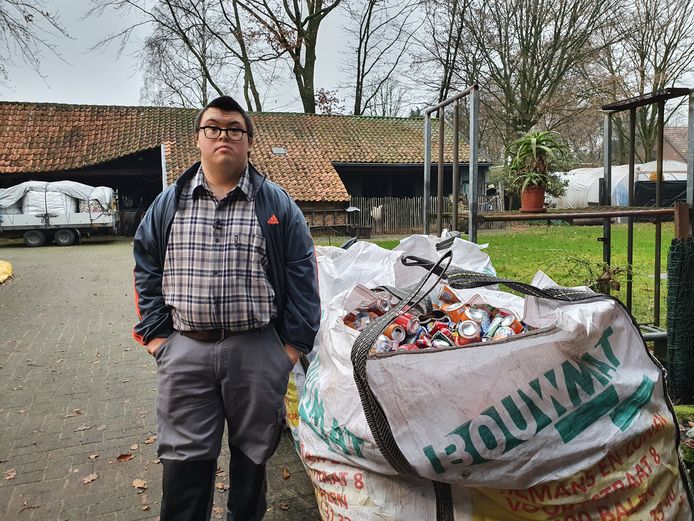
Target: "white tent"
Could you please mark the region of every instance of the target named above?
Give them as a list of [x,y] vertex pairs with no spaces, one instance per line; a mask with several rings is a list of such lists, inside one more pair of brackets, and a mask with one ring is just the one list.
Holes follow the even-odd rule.
[[[562,198],[550,198],[551,203],[556,204],[556,208],[581,208],[599,204],[599,180],[604,177],[603,167],[597,168],[581,168],[559,174],[561,178],[568,181],[566,193]],[[628,185],[629,165],[612,166],[612,206],[628,206]],[[687,172],[687,164],[675,161],[663,161],[663,180],[686,180]],[[635,181],[655,181],[656,161],[648,163],[635,165]]]

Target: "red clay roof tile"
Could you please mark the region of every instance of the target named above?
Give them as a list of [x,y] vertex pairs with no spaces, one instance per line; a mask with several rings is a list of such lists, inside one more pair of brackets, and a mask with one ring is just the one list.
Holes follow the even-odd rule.
[[[53,104],[45,103],[0,102],[0,120],[5,123],[0,127],[0,173],[47,172],[74,169],[100,164],[144,150],[165,146],[167,172],[171,181],[199,158],[199,151],[195,148],[192,127],[197,110],[165,107],[137,107]],[[423,164],[423,118],[385,118],[287,113],[250,113],[257,130],[250,160],[272,180],[284,188],[297,201],[345,201],[350,198],[332,163],[348,162],[352,163]],[[460,162],[467,162],[470,153],[467,145],[461,145]],[[451,162],[450,137],[447,133],[445,161]],[[433,151],[437,150],[437,125],[433,125]],[[274,155],[272,147],[283,147],[287,155]]]

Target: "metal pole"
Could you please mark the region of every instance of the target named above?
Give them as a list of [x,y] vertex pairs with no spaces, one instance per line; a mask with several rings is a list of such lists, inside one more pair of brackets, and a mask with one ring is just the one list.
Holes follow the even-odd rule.
[[[664,119],[665,101],[660,101],[657,106],[658,112],[657,133],[656,180],[656,196],[655,207],[662,207],[663,146],[664,136]],[[655,250],[654,283],[654,326],[660,326],[660,295],[661,283],[660,279],[661,263],[661,259],[662,225],[660,219],[656,217],[655,224]]]
[[[611,163],[612,119],[611,113],[605,113],[604,120],[604,133],[603,137],[604,157],[604,186],[603,197],[600,203],[604,206],[611,206]],[[611,263],[611,218],[608,217],[603,220],[603,261],[608,267]]]
[[477,195],[479,191],[478,186],[478,121],[479,99],[479,87],[475,84],[472,88],[472,93],[470,97],[470,134],[469,145],[470,149],[469,166],[468,172],[469,176],[469,190],[468,205],[469,209],[468,224],[468,237],[471,242],[477,243],[477,222],[478,208]]
[[424,174],[423,197],[423,212],[424,234],[427,235],[430,233],[429,217],[429,206],[431,179],[431,147],[432,143],[431,128],[431,113],[425,113],[424,128],[424,140],[425,144],[424,157]]
[[694,89],[690,92],[689,99],[688,124],[688,130],[687,179],[687,202],[691,210],[694,206]]
[[453,201],[452,212],[452,230],[457,231],[458,229],[458,211],[459,189],[459,143],[460,139],[459,132],[459,100],[456,100],[454,105],[453,152],[452,188],[452,197]]
[[444,169],[444,109],[443,107],[438,110],[439,121],[438,142],[438,157],[437,180],[437,236],[441,236],[443,229],[443,197]]
[[[628,207],[634,206],[635,158],[635,139],[636,117],[636,108],[630,108],[630,125],[629,138],[630,142],[629,159],[628,201]],[[627,264],[630,268],[633,265],[633,218],[629,215],[627,218]],[[633,277],[632,270],[629,269],[627,273],[626,300],[626,307],[630,313],[632,309],[633,291]]]

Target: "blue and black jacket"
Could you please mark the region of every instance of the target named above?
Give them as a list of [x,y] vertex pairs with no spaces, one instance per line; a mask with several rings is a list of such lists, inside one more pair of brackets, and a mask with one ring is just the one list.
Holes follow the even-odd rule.
[[[249,164],[249,172],[255,195],[255,209],[258,221],[265,239],[269,266],[269,278],[275,293],[275,303],[278,314],[274,324],[282,341],[306,353],[311,351],[320,323],[320,306],[314,246],[303,215],[296,204],[283,189],[270,181]],[[172,317],[162,295],[163,270],[169,235],[182,190],[198,170],[200,163],[196,163],[156,198],[142,219],[134,238],[135,276],[135,302],[140,322],[135,325],[132,336],[140,343],[146,344],[154,338],[169,336],[173,331]]]

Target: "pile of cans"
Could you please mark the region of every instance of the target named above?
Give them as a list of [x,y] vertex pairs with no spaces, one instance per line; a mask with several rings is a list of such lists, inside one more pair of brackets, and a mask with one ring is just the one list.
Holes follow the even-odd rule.
[[[414,309],[408,309],[389,324],[374,344],[372,351],[379,353],[406,350],[414,350],[458,346],[503,339],[514,335],[523,334],[529,327],[520,321],[509,311],[484,304],[474,305],[462,303],[448,287],[443,287],[438,296],[438,303],[431,312],[423,314],[414,313]],[[362,303],[344,317],[344,323],[351,328],[361,331],[373,321],[387,312],[395,302],[391,302],[389,298],[377,298]]]

